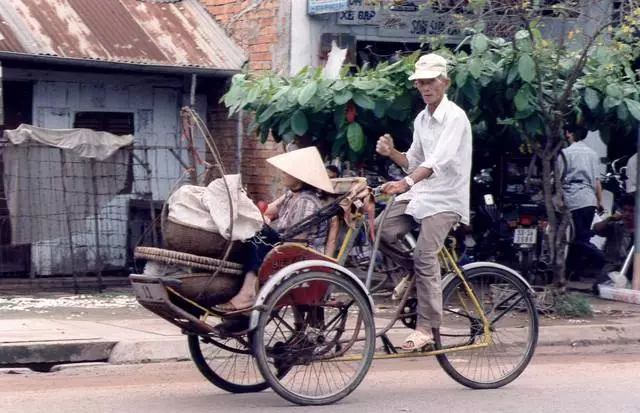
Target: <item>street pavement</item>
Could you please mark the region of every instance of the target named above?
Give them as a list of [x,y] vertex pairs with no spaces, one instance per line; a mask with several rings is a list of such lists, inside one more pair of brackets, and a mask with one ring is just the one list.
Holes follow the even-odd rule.
[[448,412],[453,411],[483,413],[640,413],[640,394],[637,389],[640,354],[604,355],[599,354],[586,357],[582,355],[537,356],[520,378],[504,388],[482,391],[466,389],[449,378],[431,358],[376,361],[365,380],[355,392],[337,404],[321,407],[293,407],[270,390],[258,394],[234,395],[223,392],[207,382],[190,362],[135,365],[112,365],[85,367],[66,367],[54,373],[38,373],[20,370],[0,370],[0,412],[5,413],[125,413],[134,412],[173,413],[177,412],[204,413],[227,411],[236,413],[259,412],[307,411],[339,413],[373,412]]

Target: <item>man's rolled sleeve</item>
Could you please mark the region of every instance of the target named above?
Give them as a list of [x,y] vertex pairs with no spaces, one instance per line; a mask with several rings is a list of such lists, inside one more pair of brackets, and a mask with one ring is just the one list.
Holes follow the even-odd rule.
[[465,128],[469,127],[467,122],[462,119],[457,118],[447,123],[442,133],[444,139],[440,139],[434,151],[418,166],[433,170],[432,171],[433,176],[437,176],[443,167],[454,160],[462,142],[463,137],[465,134]]

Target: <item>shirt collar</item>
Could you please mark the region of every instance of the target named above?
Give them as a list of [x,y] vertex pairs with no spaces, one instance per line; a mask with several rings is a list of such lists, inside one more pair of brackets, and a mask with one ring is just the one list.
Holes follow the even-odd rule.
[[445,115],[448,107],[449,102],[448,98],[445,93],[442,100],[438,106],[433,114],[434,115],[431,115],[427,107],[425,111],[428,117],[431,117],[435,119],[438,123],[442,123],[444,120]]

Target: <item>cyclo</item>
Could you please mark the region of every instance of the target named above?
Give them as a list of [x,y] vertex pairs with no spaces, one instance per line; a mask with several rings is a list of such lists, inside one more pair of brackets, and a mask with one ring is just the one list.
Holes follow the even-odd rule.
[[[150,247],[137,247],[135,257],[147,260],[148,265],[172,269],[158,275],[132,274],[130,278],[141,305],[179,327],[187,337],[190,353],[200,372],[217,387],[233,393],[259,392],[269,387],[288,401],[301,405],[321,405],[333,403],[350,394],[362,382],[374,359],[388,359],[434,356],[447,374],[462,385],[475,389],[494,389],[510,383],[524,371],[533,356],[538,338],[538,318],[532,289],[518,273],[507,267],[491,262],[477,262],[459,267],[457,262],[454,245],[449,241],[439,254],[443,273],[442,290],[444,314],[441,329],[434,329],[435,346],[409,352],[396,348],[388,335],[399,321],[408,328],[415,328],[416,317],[410,236],[406,248],[392,248],[380,243],[380,230],[370,236],[371,256],[365,283],[344,264],[361,231],[372,234],[371,222],[366,219],[365,207],[372,197],[380,197],[379,191],[361,191],[352,189],[364,183],[358,179],[342,178],[334,181],[340,195],[315,215],[296,226],[298,232],[325,219],[343,228],[343,239],[337,254],[327,256],[298,243],[284,242],[276,246],[265,259],[259,271],[260,289],[246,326],[239,329],[219,329],[222,319],[232,319],[242,314],[218,311],[210,302],[215,301],[216,286],[241,274],[240,265],[232,262]],[[409,286],[405,289],[392,314],[377,314],[373,297],[369,290],[379,251],[398,264],[409,274]],[[379,220],[378,229],[383,226],[392,197]],[[205,305],[200,299],[206,288],[210,298]],[[376,338],[382,342],[381,351],[376,351]]]

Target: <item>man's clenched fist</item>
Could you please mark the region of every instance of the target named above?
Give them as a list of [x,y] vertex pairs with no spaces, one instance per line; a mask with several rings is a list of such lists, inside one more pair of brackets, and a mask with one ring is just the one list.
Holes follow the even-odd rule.
[[392,151],[394,148],[394,144],[391,135],[387,134],[381,136],[377,142],[376,147],[376,151],[381,155],[386,156],[390,156]]

